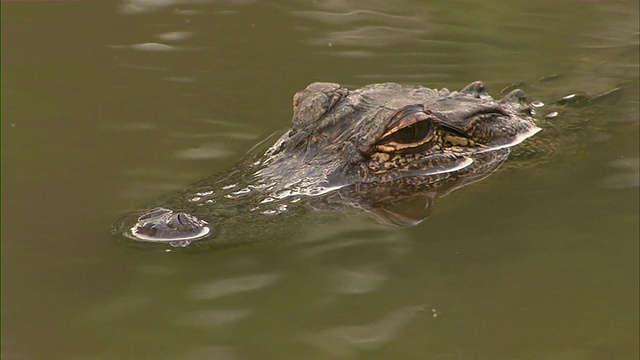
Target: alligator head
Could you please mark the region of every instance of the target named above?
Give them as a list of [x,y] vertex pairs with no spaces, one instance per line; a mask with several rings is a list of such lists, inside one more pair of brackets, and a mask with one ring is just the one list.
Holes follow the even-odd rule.
[[266,152],[262,168],[257,174],[258,178],[271,180],[277,189],[289,189],[299,184],[297,191],[313,193],[357,183],[390,182],[408,177],[432,175],[455,172],[472,165],[474,155],[511,147],[540,130],[533,124],[530,107],[525,101],[523,91],[515,90],[499,101],[494,101],[487,93],[483,83],[474,82],[459,92],[439,91],[421,87],[406,87],[396,84],[376,84],[351,92],[337,84],[316,82],[294,96],[293,127]]
[[[506,158],[511,148],[540,130],[533,122],[531,105],[527,104],[522,90],[515,90],[499,100],[493,100],[481,82],[473,82],[458,92],[451,92],[447,89],[435,90],[423,87],[409,87],[391,83],[370,85],[354,91],[332,83],[314,83],[295,95],[293,101],[293,125],[260,159],[253,170],[256,187],[266,189],[278,199],[293,195],[314,196],[335,192],[366,209],[381,209],[387,222],[405,225],[412,223],[401,216],[389,216],[388,206],[417,193],[426,194],[430,204],[436,189],[440,189],[439,196],[485,177],[496,169]],[[207,223],[193,216],[166,209],[156,210],[142,215],[131,231],[135,237],[155,240],[200,237]]]

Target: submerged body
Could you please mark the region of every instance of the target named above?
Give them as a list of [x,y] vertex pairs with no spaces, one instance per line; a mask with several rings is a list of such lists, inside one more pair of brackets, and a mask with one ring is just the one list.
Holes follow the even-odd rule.
[[[446,89],[436,90],[423,87],[408,87],[392,83],[370,85],[352,92],[334,83],[314,83],[295,95],[293,101],[293,126],[258,159],[236,170],[246,181],[244,188],[215,197],[223,188],[233,188],[238,184],[224,185],[214,181],[207,181],[180,195],[189,206],[160,207],[142,214],[127,232],[135,240],[154,242],[187,242],[211,236],[212,224],[223,222],[225,214],[214,210],[224,198],[232,201],[244,192],[265,194],[259,202],[307,198],[311,203],[344,204],[365,209],[379,221],[399,225],[415,225],[429,215],[434,199],[461,187],[484,178],[497,169],[507,157],[511,148],[541,130],[534,125],[531,107],[520,90],[514,90],[498,101],[488,95],[482,82],[475,82],[456,93]],[[208,210],[190,213],[191,208]]]

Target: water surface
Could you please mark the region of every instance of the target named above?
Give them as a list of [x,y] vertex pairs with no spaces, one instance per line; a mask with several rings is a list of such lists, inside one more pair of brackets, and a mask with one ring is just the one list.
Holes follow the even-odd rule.
[[[389,359],[638,359],[638,332],[638,221],[639,15],[636,1],[513,1],[509,2],[423,1],[130,1],[2,2],[2,356],[7,359],[302,359],[351,358]],[[384,227],[356,210],[342,214],[314,212],[269,217],[242,230],[265,240],[236,248],[190,252],[132,247],[110,235],[110,228],[121,216],[188,184],[233,166],[258,142],[290,126],[292,94],[314,81],[334,81],[351,88],[388,81],[456,90],[474,80],[483,80],[493,95],[514,85],[524,88],[530,99],[547,103],[541,115],[557,110],[559,116],[540,120],[542,145],[537,154],[521,154],[482,183],[471,185],[439,200],[432,217],[414,228]],[[552,106],[554,100],[575,93],[583,100]],[[615,89],[613,93],[590,102],[586,99]]]

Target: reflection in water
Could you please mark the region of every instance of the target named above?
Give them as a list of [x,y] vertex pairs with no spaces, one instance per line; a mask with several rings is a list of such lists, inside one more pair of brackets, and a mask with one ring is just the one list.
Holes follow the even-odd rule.
[[212,300],[223,296],[232,295],[243,292],[261,289],[274,283],[281,276],[274,274],[260,274],[254,275],[218,280],[211,283],[198,286],[190,292],[193,299],[204,300]]
[[144,43],[140,43],[129,45],[111,45],[110,47],[117,50],[126,49],[130,49],[143,52],[160,53],[170,53],[184,51],[193,51],[202,50],[202,48],[181,47],[159,43],[153,42],[148,42]]
[[375,266],[371,265],[361,268],[351,269],[336,269],[332,271],[334,279],[332,282],[335,286],[335,290],[339,293],[346,294],[361,294],[374,291],[380,288],[388,277]]
[[[417,41],[427,34],[426,20],[413,15],[394,15],[382,12],[366,10],[355,10],[344,12],[322,11],[293,11],[292,15],[298,17],[323,23],[333,28],[340,28],[344,30],[332,30],[322,37],[309,40],[309,44],[317,46],[342,47],[352,54],[354,48],[383,47]],[[367,53],[373,55],[372,51]]]
[[199,347],[191,349],[180,355],[180,359],[185,360],[203,360],[207,359],[216,360],[233,360],[238,358],[232,348],[227,346],[210,346]]
[[208,310],[196,311],[192,313],[185,314],[185,316],[179,318],[176,322],[176,326],[214,327],[218,326],[229,325],[248,317],[253,313],[249,310],[234,310],[229,309],[225,310]]
[[178,151],[175,155],[176,158],[189,159],[214,159],[223,158],[227,157],[233,153],[223,147],[219,144],[207,144],[198,147],[190,148]]
[[408,306],[390,312],[385,314],[379,319],[368,324],[340,326],[321,331],[317,333],[307,335],[306,340],[314,345],[319,347],[326,353],[331,356],[336,356],[349,357],[358,355],[359,352],[381,348],[397,337],[403,328],[412,320],[425,310],[425,306]]
[[137,296],[130,294],[128,296],[122,297],[118,297],[110,301],[104,303],[99,306],[86,315],[92,321],[99,323],[105,322],[123,316],[128,316],[133,313],[140,311],[150,304],[153,300],[151,298],[144,296]]
[[[406,306],[417,299],[404,299],[391,303],[383,310],[373,307],[366,311],[366,321],[350,312],[348,304],[355,300],[354,306],[359,307],[368,303],[374,304],[389,284],[393,269],[409,256],[414,245],[401,233],[393,231],[380,231],[380,227],[360,216],[331,222],[330,228],[319,225],[308,229],[307,235],[281,246],[269,247],[261,246],[258,252],[245,247],[238,251],[211,252],[193,257],[154,256],[142,258],[145,263],[139,264],[122,283],[127,285],[111,295],[111,299],[87,309],[75,323],[79,329],[101,325],[118,329],[117,336],[110,337],[114,348],[134,347],[138,344],[160,349],[171,343],[170,350],[162,357],[204,359],[210,356],[233,359],[252,358],[264,346],[292,349],[306,355],[312,347],[329,356],[351,354],[378,349],[387,345],[402,336],[402,331],[421,313],[432,319],[433,311],[423,312],[424,306]],[[318,319],[324,330],[317,331],[319,326],[303,327],[310,319]],[[320,320],[326,318],[337,318],[328,323]],[[146,319],[143,324],[134,319]]]
[[[201,0],[124,0],[120,10],[123,15],[133,15],[151,12],[178,6],[200,5],[204,2]],[[246,5],[259,1],[257,0],[223,0],[219,1],[215,1],[223,4],[235,6],[240,5]],[[183,9],[176,9],[176,14],[181,15],[194,15],[199,13],[199,11],[191,9],[187,10]]]
[[171,52],[180,50],[177,47],[164,44],[156,43],[142,43],[138,44],[135,44],[130,46],[131,49],[142,51],[163,52]]
[[628,158],[626,159],[620,159],[610,162],[610,165],[621,170],[621,173],[613,174],[606,177],[603,182],[604,187],[614,189],[621,189],[639,187],[640,185],[640,158]]
[[157,35],[158,38],[165,41],[175,42],[182,41],[186,40],[192,37],[194,34],[193,32],[185,31],[175,31],[171,32],[161,33]]

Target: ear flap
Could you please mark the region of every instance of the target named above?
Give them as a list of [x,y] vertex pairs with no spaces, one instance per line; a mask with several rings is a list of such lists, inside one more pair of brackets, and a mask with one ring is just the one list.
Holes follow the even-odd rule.
[[309,85],[306,89],[295,94],[293,98],[293,129],[300,129],[304,128],[309,124],[318,120],[336,104],[340,99],[348,94],[348,90],[335,83],[314,83]]

